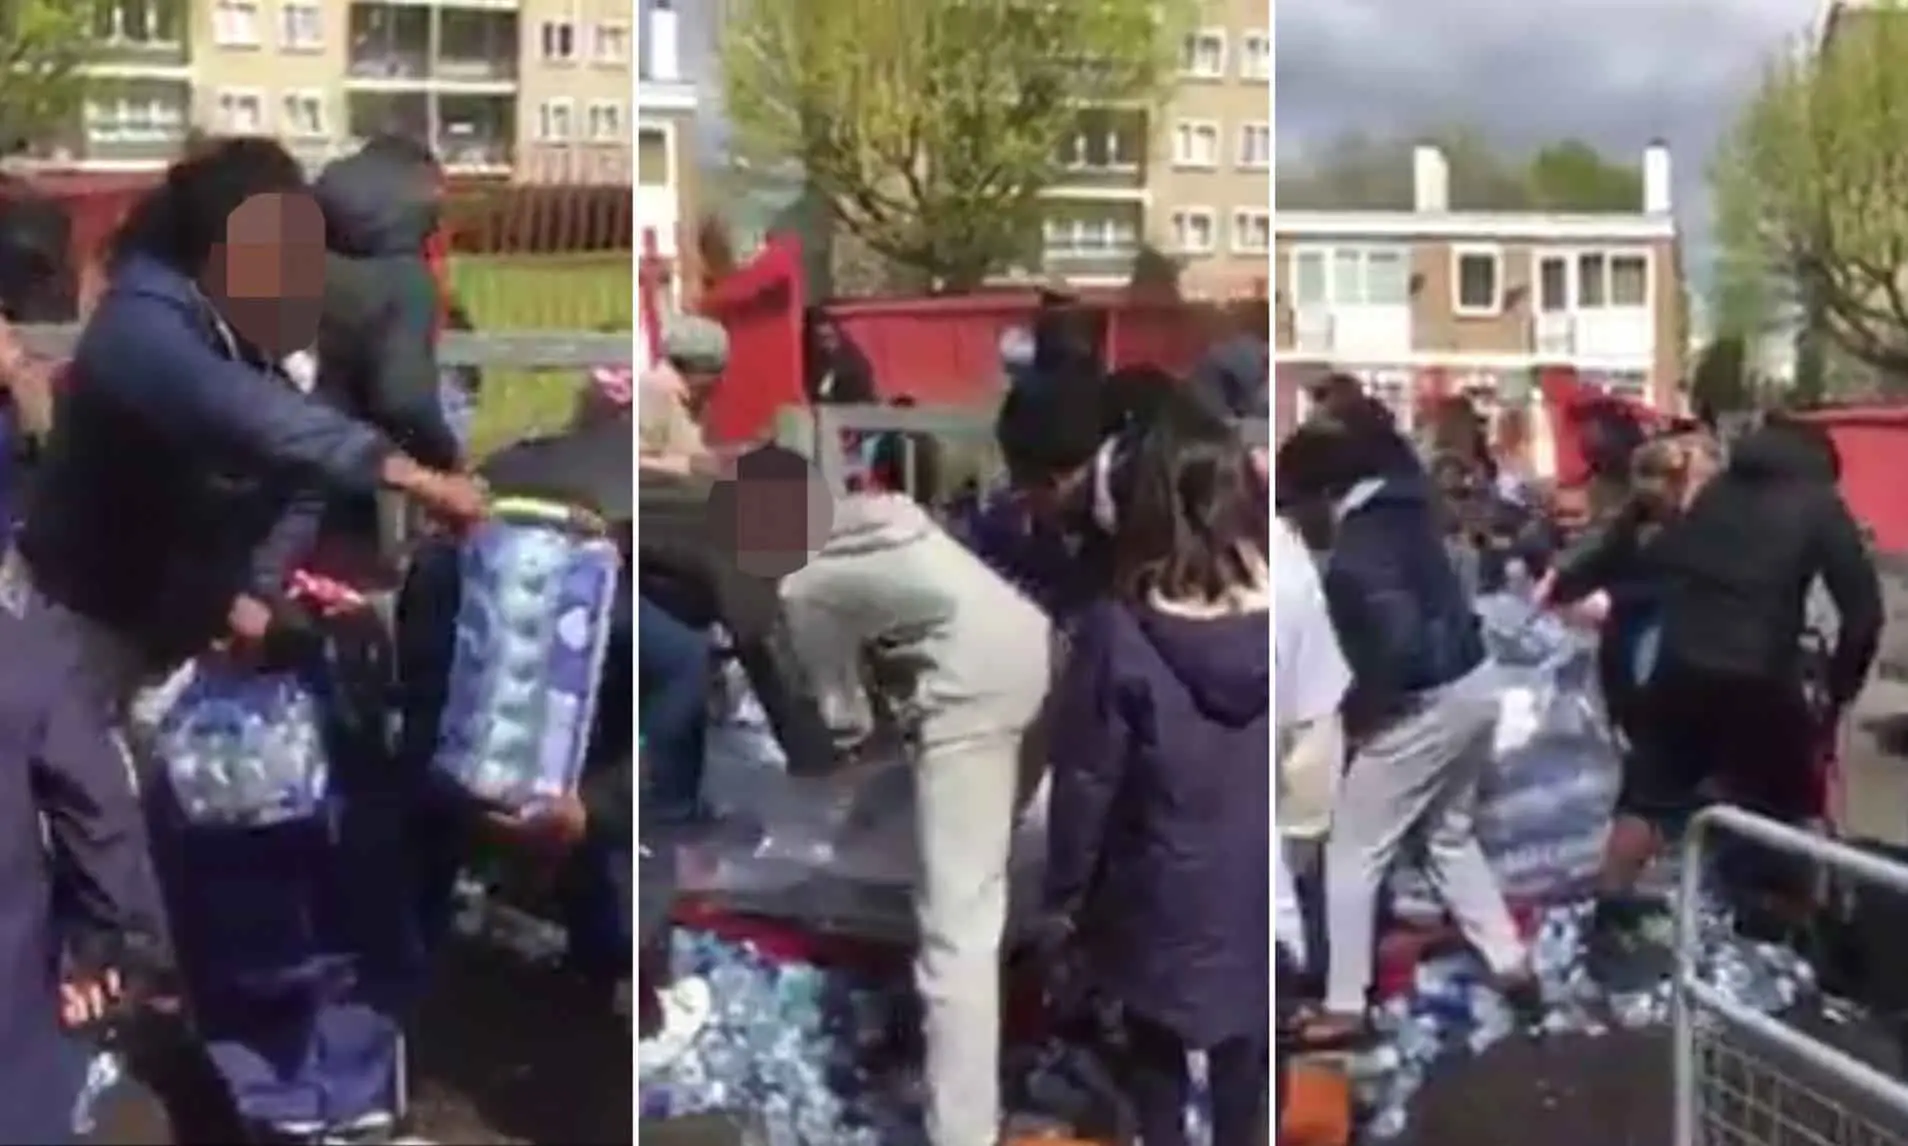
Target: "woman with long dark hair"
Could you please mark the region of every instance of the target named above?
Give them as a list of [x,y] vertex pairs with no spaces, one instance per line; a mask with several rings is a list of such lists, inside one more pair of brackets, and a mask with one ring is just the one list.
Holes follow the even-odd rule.
[[1251,453],[1223,420],[1195,402],[1163,404],[1132,442],[1119,518],[1113,532],[1111,589],[1080,616],[1052,718],[1067,734],[1054,745],[1046,903],[1058,931],[1075,935],[1094,982],[1122,1007],[1130,1046],[1126,1084],[1142,1139],[1151,1146],[1183,1144],[1187,1051],[1208,1055],[1215,1146],[1244,1146],[1263,1139],[1262,1101],[1268,1083],[1272,849],[1268,525],[1261,478]]
[[[22,1033],[51,1025],[53,983],[58,943],[69,947],[69,962],[100,983],[125,982],[130,951],[154,952],[168,932],[147,875],[153,866],[121,725],[134,692],[216,645],[239,657],[275,656],[304,629],[286,598],[290,568],[313,533],[323,493],[394,489],[455,523],[483,516],[484,494],[469,479],[422,468],[376,432],[304,394],[280,363],[313,342],[322,285],[323,223],[297,162],[274,141],[234,139],[210,142],[176,164],[132,212],[112,245],[107,286],[81,335],[21,531],[0,573],[0,742],[10,754],[0,805],[11,818],[0,838],[0,872],[44,880],[38,817],[53,827],[54,884],[95,889],[88,897],[50,897],[44,887],[0,887],[14,901],[0,910],[0,966],[16,968],[16,998],[0,1009],[0,1057],[11,1065],[0,1087],[0,1140],[38,1140],[41,1133],[11,1134],[7,1117],[57,1095]],[[83,917],[48,919],[48,901]],[[227,920],[239,906],[219,904]]]

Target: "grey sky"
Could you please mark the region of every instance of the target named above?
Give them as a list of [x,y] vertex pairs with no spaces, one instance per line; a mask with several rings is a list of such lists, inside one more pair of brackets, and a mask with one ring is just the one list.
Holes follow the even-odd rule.
[[1458,122],[1477,126],[1513,147],[1570,136],[1584,138],[1611,154],[1636,155],[1653,138],[1664,138],[1673,149],[1678,209],[1699,244],[1708,219],[1704,169],[1718,136],[1746,91],[1753,87],[1766,54],[1810,28],[1819,11],[1818,0],[1276,0],[1276,111],[1280,162],[1301,161],[1306,150],[1350,130],[1385,138]]

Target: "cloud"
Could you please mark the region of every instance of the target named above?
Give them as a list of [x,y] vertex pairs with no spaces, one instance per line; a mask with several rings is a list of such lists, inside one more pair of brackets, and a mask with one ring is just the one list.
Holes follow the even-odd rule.
[[1717,139],[1758,77],[1766,56],[1809,29],[1820,9],[1814,0],[1286,0],[1276,10],[1276,110],[1280,161],[1301,163],[1306,152],[1348,131],[1393,138],[1452,124],[1473,125],[1512,148],[1568,137],[1583,138],[1612,155],[1636,155],[1654,138],[1671,144],[1679,212],[1692,233],[1706,232],[1708,215],[1704,170]]

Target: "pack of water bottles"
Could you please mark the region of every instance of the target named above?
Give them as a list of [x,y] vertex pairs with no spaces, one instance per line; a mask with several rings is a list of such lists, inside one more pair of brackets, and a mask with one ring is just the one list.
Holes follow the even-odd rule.
[[587,752],[620,573],[621,555],[596,522],[568,508],[534,501],[499,501],[491,520],[464,543],[461,553],[461,598],[455,621],[456,640],[434,766],[481,802],[507,808],[522,808],[572,791]]
[[305,676],[289,672],[264,673],[207,662],[192,666],[184,679],[175,682],[169,705],[157,718],[153,743],[178,809],[188,824],[212,827],[263,827],[316,817],[327,797],[330,771],[319,700]]
[[764,1146],[914,1146],[925,1142],[904,1075],[882,1070],[899,1059],[885,1044],[895,1036],[894,1008],[903,997],[900,986],[844,971],[769,960],[744,947],[701,932],[677,931],[673,936],[672,969],[676,975],[700,975],[709,981],[715,1008],[709,1022],[683,1056],[639,1080],[642,1118],[657,1121],[717,1111],[745,1111]]
[[[1477,834],[1505,894],[1516,901],[1565,902],[1588,892],[1598,871],[1621,780],[1620,754],[1603,714],[1596,673],[1594,640],[1514,594],[1481,597],[1476,604],[1484,637],[1497,674],[1499,714],[1492,745],[1493,761],[1480,780],[1476,812]],[[1409,922],[1426,922],[1442,917],[1443,907],[1420,870],[1405,866],[1391,878],[1392,912]]]

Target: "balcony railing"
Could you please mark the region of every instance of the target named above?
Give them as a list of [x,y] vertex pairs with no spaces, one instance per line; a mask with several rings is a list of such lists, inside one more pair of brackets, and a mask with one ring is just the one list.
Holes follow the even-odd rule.
[[1137,242],[1117,242],[1110,244],[1047,243],[1043,248],[1042,257],[1044,268],[1052,273],[1073,276],[1113,277],[1130,275],[1139,250]]
[[1144,164],[1137,162],[1114,161],[1102,163],[1092,162],[1067,162],[1062,164],[1054,190],[1062,192],[1073,189],[1114,190],[1139,190],[1144,188],[1146,175]]

